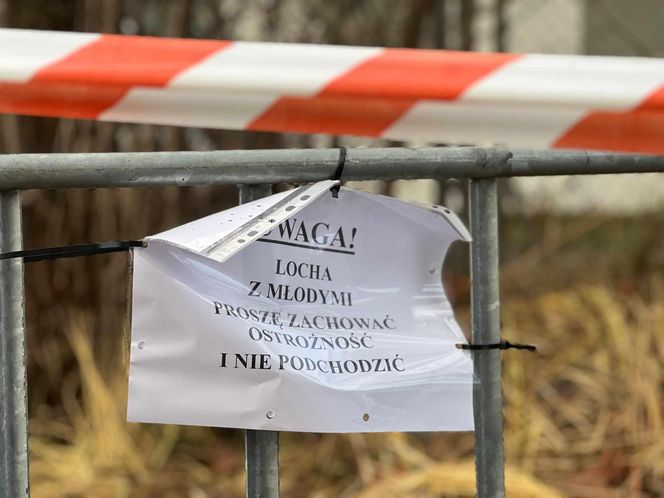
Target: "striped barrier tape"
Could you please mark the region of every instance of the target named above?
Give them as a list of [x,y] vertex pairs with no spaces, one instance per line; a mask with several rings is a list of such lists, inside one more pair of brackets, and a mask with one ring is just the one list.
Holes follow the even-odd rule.
[[593,149],[664,154],[664,60],[643,58],[512,54],[200,40],[5,29],[0,29],[0,113],[5,113],[215,128],[366,136],[431,143],[497,144],[515,147]]

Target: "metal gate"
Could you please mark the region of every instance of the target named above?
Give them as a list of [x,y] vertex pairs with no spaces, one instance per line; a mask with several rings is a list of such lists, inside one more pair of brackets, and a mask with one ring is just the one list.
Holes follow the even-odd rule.
[[[247,202],[270,194],[272,184],[280,182],[299,183],[329,179],[335,174],[339,149],[296,150],[78,154],[32,154],[0,156],[0,253],[20,250],[22,246],[21,223],[21,190],[36,189],[188,186],[219,184],[239,184],[241,202]],[[497,177],[664,172],[664,156],[655,156],[575,151],[546,151],[491,149],[471,147],[414,149],[397,148],[349,149],[347,154],[343,180],[469,179],[471,246],[471,269],[472,342],[482,344],[500,342],[500,316],[498,250],[498,206]],[[27,393],[23,274],[23,262],[19,259],[0,260],[0,498],[22,498],[29,496]],[[477,493],[479,498],[499,498],[504,496],[503,424],[500,350],[489,350],[474,355],[475,373],[479,382],[474,385],[475,442]],[[246,438],[247,497],[278,497],[278,432],[247,430]]]

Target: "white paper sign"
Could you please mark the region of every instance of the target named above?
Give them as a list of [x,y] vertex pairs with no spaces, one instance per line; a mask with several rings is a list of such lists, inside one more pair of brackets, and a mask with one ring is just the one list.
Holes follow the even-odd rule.
[[472,404],[473,366],[468,354],[454,346],[465,341],[440,282],[443,258],[452,241],[469,238],[467,231],[453,214],[444,208],[412,205],[395,199],[342,188],[337,199],[329,192],[330,182],[322,183],[255,201],[148,238],[148,248],[135,250],[128,416],[129,421],[312,432],[429,431],[473,429]]

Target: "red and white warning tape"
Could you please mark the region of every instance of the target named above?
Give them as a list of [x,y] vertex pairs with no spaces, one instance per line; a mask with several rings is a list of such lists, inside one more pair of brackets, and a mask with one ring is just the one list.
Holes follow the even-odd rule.
[[578,148],[657,153],[664,153],[664,60],[640,58],[507,54],[197,40],[0,29],[0,112],[116,121],[234,129],[372,136],[432,143],[499,144],[520,147]]

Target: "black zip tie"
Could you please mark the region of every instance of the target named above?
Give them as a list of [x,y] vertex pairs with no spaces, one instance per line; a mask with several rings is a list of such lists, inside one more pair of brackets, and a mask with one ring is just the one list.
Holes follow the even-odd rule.
[[456,344],[457,349],[476,351],[495,350],[493,349],[504,350],[510,349],[525,350],[533,352],[537,350],[536,346],[516,343],[512,343],[508,341],[502,341],[498,343],[488,344]]
[[347,147],[341,147],[339,152],[339,156],[337,166],[334,174],[331,180],[335,180],[339,181],[339,184],[333,186],[330,190],[334,198],[338,198],[343,172],[345,165],[347,151]]
[[22,258],[25,263],[64,258],[68,258],[101,254],[116,252],[127,251],[131,248],[138,247],[146,247],[147,245],[143,240],[127,240],[125,241],[113,241],[46,248],[16,251],[0,254],[0,260],[16,258]]

